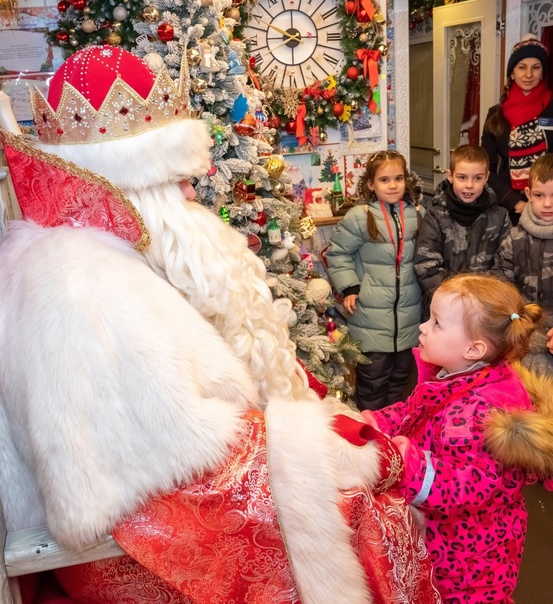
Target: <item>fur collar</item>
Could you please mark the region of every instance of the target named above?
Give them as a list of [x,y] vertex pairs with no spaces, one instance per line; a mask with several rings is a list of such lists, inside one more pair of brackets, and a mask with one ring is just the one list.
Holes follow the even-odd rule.
[[519,410],[515,411],[497,410],[493,411],[486,427],[486,444],[493,456],[509,467],[518,466],[528,471],[534,472],[541,478],[553,477],[553,378],[544,375],[539,376],[525,368],[519,363],[514,363],[513,367],[519,375],[535,407],[533,410]]

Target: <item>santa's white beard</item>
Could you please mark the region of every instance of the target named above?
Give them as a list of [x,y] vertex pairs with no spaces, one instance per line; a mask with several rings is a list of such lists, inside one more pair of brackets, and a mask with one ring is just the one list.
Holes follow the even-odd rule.
[[198,203],[185,200],[178,184],[165,184],[146,189],[125,191],[140,213],[151,236],[151,244],[145,254],[153,269],[181,291],[196,310],[213,323],[238,357],[245,361],[258,387],[262,400],[267,401],[273,398],[303,398],[312,396],[303,370],[298,366],[295,355],[295,346],[290,339],[287,324],[290,308],[288,304],[273,300],[271,292],[266,283],[266,272],[262,261],[248,249],[246,238],[223,222],[219,217]]
[[296,361],[295,346],[289,337],[288,325],[290,303],[282,300],[273,301],[267,282],[264,264],[247,247],[247,239],[199,203],[185,201],[178,182],[205,174],[209,166],[211,138],[204,123],[198,120],[183,120],[129,139],[119,139],[101,143],[82,145],[39,145],[42,150],[58,155],[105,177],[125,192],[141,214],[152,240],[146,255],[152,267],[183,293],[192,306],[213,323],[238,357],[245,361],[259,388],[259,394],[264,402],[274,397],[299,399],[316,395],[309,389],[305,374]]

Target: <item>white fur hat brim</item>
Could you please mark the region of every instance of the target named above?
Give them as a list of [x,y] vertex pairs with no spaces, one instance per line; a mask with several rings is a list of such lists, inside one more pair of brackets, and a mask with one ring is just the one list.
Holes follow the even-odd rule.
[[163,184],[179,182],[183,180],[205,175],[210,167],[211,157],[210,149],[212,141],[204,121],[187,119],[174,122],[166,126],[136,136],[98,143],[62,145],[38,145],[43,151],[57,155],[80,166],[103,176],[122,189],[138,190]]

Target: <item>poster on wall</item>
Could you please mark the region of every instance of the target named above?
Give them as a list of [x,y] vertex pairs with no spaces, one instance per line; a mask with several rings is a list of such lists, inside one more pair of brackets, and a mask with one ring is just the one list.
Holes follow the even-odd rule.
[[33,134],[32,128],[33,124],[29,93],[30,87],[36,86],[44,93],[46,93],[49,79],[53,73],[52,54],[51,48],[47,42],[43,32],[12,29],[0,30],[0,88],[10,98],[11,106],[17,121],[24,132]]
[[12,75],[41,73],[52,71],[52,52],[43,32],[6,29],[0,31],[0,76]]

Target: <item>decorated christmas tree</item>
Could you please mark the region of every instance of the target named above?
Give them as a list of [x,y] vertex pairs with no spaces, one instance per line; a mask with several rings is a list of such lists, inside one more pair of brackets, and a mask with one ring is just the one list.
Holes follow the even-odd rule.
[[[286,195],[291,188],[284,177],[285,162],[282,156],[272,154],[279,122],[270,111],[270,83],[256,73],[254,58],[249,58],[245,41],[241,40],[241,23],[250,9],[250,5],[223,0],[150,0],[140,8],[127,4],[127,18],[138,15],[134,22],[135,36],[131,51],[145,59],[154,71],[164,64],[173,78],[180,78],[182,70],[186,70],[191,109],[206,122],[213,140],[212,165],[207,175],[194,184],[198,200],[247,237],[250,248],[261,257],[267,269],[269,284],[275,298],[289,298],[293,305],[289,320],[290,333],[297,346],[297,355],[309,370],[329,387],[331,393],[349,393],[351,389],[345,377],[354,361],[364,360],[355,343],[351,342],[344,323],[334,308],[329,284],[313,271],[313,261],[304,243],[315,233],[312,219],[304,215],[303,204],[292,202]],[[98,24],[96,10],[113,26],[107,17],[119,4],[106,8],[106,1],[94,0],[81,10],[68,9],[65,16],[74,18],[73,23],[60,22],[60,29],[51,37],[70,51],[79,48],[79,44],[62,42],[58,33],[78,29],[84,21],[91,20]],[[90,42],[103,44],[107,39],[99,35]],[[117,31],[122,32],[126,21],[121,21]]]
[[336,158],[333,154],[329,149],[324,159],[320,175],[320,182],[330,182],[334,183],[337,174],[339,179],[343,178],[339,172],[338,162]]
[[142,15],[144,4],[142,0],[122,0],[118,1],[102,0],[60,0],[57,5],[60,16],[58,27],[47,34],[47,38],[51,44],[62,47],[65,59],[75,51],[92,44],[110,44],[116,46],[121,46],[131,51],[134,47],[137,35],[134,26],[134,21]]

